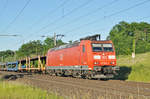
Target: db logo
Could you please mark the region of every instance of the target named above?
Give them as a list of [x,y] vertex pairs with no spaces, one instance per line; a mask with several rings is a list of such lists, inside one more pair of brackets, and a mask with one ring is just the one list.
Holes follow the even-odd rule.
[[60,60],[63,60],[63,54],[60,54]]

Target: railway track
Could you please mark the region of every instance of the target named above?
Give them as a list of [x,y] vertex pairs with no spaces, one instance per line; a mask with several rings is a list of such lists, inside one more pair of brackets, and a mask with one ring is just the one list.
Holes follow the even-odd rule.
[[117,84],[112,85],[114,84],[112,83],[117,81],[103,81],[87,80],[79,79],[75,78],[59,77],[55,77],[49,76],[49,78],[45,77],[44,81],[43,79],[41,80],[41,78],[39,75],[37,78],[33,78],[33,77],[30,79],[40,80],[40,81],[51,82],[61,83],[67,85],[65,84],[69,85],[71,84],[73,86],[84,86],[86,88],[100,90],[98,89],[107,90],[105,89],[110,90],[118,92],[117,91],[120,93],[132,94],[136,95],[137,94],[140,96],[150,97],[150,85],[149,88],[142,88],[138,86],[134,87],[121,85],[120,82],[122,81],[118,81]]
[[[90,84],[90,85],[94,84],[89,82],[91,82],[98,83],[96,85],[99,87],[103,88],[107,88],[106,86],[108,86],[108,83],[105,82],[109,82],[108,81],[104,81],[100,80],[102,81],[96,80],[90,80],[86,79],[88,80],[84,79],[85,80],[81,79],[68,77],[59,77],[59,79],[63,79],[64,81],[64,79],[68,81],[67,82],[80,84],[79,83],[81,81],[85,84]],[[122,88],[126,88],[125,87],[129,89],[130,91],[130,89],[134,90],[138,90],[138,88],[140,85],[139,83],[134,82],[134,84],[127,84],[125,83],[129,83],[128,82],[116,80],[109,80],[110,83],[113,84],[114,83],[118,83],[111,86],[113,87],[111,88],[112,87],[108,87],[111,89],[114,89],[114,87],[117,88],[117,87]],[[145,88],[141,88],[141,86],[139,89],[145,91],[150,91],[150,87],[147,83],[147,87],[146,85]],[[57,77],[52,76],[48,76],[53,80],[53,79],[56,80],[57,80]],[[133,88],[133,85],[135,85],[133,89],[132,87],[131,89],[131,85]],[[79,82],[76,81],[77,79]],[[46,77],[45,79],[47,79]],[[76,82],[74,82],[75,80]],[[143,82],[142,84],[144,84]],[[143,85],[142,87],[144,87]],[[123,87],[122,86],[123,84]]]
[[[92,80],[82,79],[67,77],[59,77],[55,76],[43,75],[37,74],[29,75],[25,73],[23,78],[16,79],[19,81],[23,81],[22,82],[48,90],[51,89],[51,91],[55,91],[61,95],[65,95],[66,96],[71,92],[75,94],[80,94],[75,92],[77,92],[80,90],[82,94],[87,92],[93,95],[95,94],[95,97],[94,95],[93,99],[97,99],[98,96],[102,96],[106,97],[111,96],[111,99],[125,99],[131,97],[133,97],[133,99],[150,99],[150,84],[146,83],[133,82],[129,82],[116,80],[104,81]],[[67,92],[67,90],[70,90],[70,92]],[[20,74],[18,73],[13,73],[16,74]]]

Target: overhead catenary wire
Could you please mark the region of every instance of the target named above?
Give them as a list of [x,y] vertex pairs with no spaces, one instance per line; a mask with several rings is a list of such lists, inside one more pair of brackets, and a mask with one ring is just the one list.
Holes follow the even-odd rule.
[[[139,3],[137,3],[129,7],[115,12],[109,15],[102,17],[101,19],[105,19],[119,14],[127,11],[142,5],[148,2],[150,2],[150,0],[145,0]],[[90,25],[95,23],[99,20],[101,20],[99,19],[97,19],[93,21],[79,26],[70,30],[64,33],[68,33],[72,34],[70,32],[77,30],[84,27],[85,26]]]
[[31,25],[30,30],[34,27],[35,27],[35,25],[42,23],[46,18],[57,12],[58,9],[62,7],[67,3],[68,3],[69,0],[66,0],[63,2],[57,7],[49,11],[47,15],[42,16],[35,22]]
[[37,31],[35,32],[38,33],[45,29],[51,25],[53,25],[58,21],[59,21],[65,17],[69,15],[78,10],[87,5],[92,1],[94,0],[89,0],[84,3],[78,6],[67,13],[62,16],[64,17],[61,16],[57,19],[53,21],[45,26],[44,26]]
[[[139,18],[137,18],[134,20],[141,21],[144,19],[150,18],[150,15],[142,17]],[[94,33],[99,31],[100,32],[103,30],[107,30],[107,28],[97,28],[99,29],[95,29],[95,30],[91,32]]]
[[[73,9],[67,13],[62,16],[64,17],[61,16],[57,19],[50,23],[45,26],[44,26],[34,33],[36,33],[36,35],[41,32],[41,31],[45,29],[51,25],[54,25],[55,23],[55,22],[59,21],[65,17],[69,15],[78,10],[87,5],[92,1],[94,0],[89,0],[87,1]],[[32,34],[27,37],[32,37],[33,34]]]
[[[147,15],[149,16],[145,16],[140,18],[135,19],[139,21],[145,19],[150,18],[150,15]],[[22,43],[23,45],[25,38],[24,40],[20,40],[20,41],[14,44],[13,44],[12,48],[14,45],[21,44]],[[95,32],[100,30],[104,30],[108,28],[99,28],[93,31]]]
[[[138,18],[134,18],[136,19],[134,20],[141,21],[144,19],[150,18],[150,15],[142,17]],[[95,29],[97,30],[93,30],[95,31],[102,30],[100,29]]]
[[[67,25],[73,23],[71,22],[76,22],[80,20],[80,19],[84,17],[84,18],[93,14],[99,11],[100,11],[105,8],[109,6],[110,6],[120,0],[114,0],[102,6],[97,8],[98,9],[94,9],[94,10],[87,13],[83,15],[79,16],[72,20],[66,23],[61,25],[62,26],[58,26],[54,28],[53,31],[57,29],[59,29]],[[51,32],[53,30],[47,32],[47,33]]]
[[150,15],[137,19],[139,21],[145,19],[150,18]]
[[4,14],[5,10],[6,9],[8,4],[8,0],[6,0],[4,5],[1,11],[0,16],[0,17]]
[[2,32],[6,32],[16,21],[20,16],[28,5],[31,1],[32,0],[28,0],[21,10],[20,10],[16,16],[6,27]]
[[10,36],[14,36],[15,37],[20,35],[14,34],[15,35],[11,35],[3,34],[5,35],[0,35],[1,36],[6,37]]
[[[108,18],[108,16],[104,16],[103,19]],[[141,18],[142,19],[148,18],[149,16],[146,16],[147,17]],[[116,12],[123,13],[118,11]],[[149,1],[149,0],[145,0],[145,1]],[[126,12],[122,10],[123,12]],[[137,5],[135,4],[136,7]],[[129,11],[130,9],[128,9]],[[110,18],[111,16],[109,16]],[[141,5],[140,3],[139,4]],[[114,14],[117,15],[117,14]],[[112,15],[110,14],[110,15]],[[138,5],[139,6],[139,5]],[[129,7],[130,8],[130,7]],[[135,7],[134,7],[135,8]],[[114,15],[113,16],[114,16]],[[99,19],[98,19],[99,20]],[[81,27],[82,28],[82,27]]]
[[[32,24],[31,26],[34,26],[29,28],[31,29],[28,30],[30,30],[37,24],[42,23],[40,22],[45,21],[43,20],[50,15],[54,14],[56,11],[58,9],[65,5],[68,1],[69,0],[64,0],[66,1],[62,2],[59,6],[54,9],[50,10],[46,16],[42,16],[39,20]],[[30,35],[26,38],[28,38],[32,35]],[[48,16],[47,16],[47,15],[48,15]]]

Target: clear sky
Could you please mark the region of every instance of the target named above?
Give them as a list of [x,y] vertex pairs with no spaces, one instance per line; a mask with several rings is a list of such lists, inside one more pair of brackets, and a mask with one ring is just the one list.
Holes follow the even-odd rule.
[[78,40],[79,38],[94,34],[101,34],[102,38],[103,39],[104,39],[109,35],[109,31],[111,30],[113,26],[121,21],[134,22],[139,22],[143,21],[148,22],[150,21],[150,0],[0,0],[0,35],[15,34],[19,35],[21,36],[15,37],[2,37],[0,36],[0,51],[9,49],[13,50],[17,50],[22,44],[30,41],[31,40],[44,40],[44,38],[41,38],[42,35],[53,36],[54,32],[58,34],[64,34],[65,36],[62,40],[66,42],[70,40]]

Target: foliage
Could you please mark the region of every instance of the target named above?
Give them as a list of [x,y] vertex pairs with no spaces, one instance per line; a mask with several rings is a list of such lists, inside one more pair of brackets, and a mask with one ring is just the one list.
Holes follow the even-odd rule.
[[54,47],[54,41],[52,37],[47,37],[44,41],[44,45],[43,43],[44,48],[44,52],[45,54],[48,50],[49,49]]
[[116,50],[116,54],[118,55],[122,54],[123,56],[123,54],[127,55],[132,53],[134,50],[135,47],[135,52],[137,53],[141,53],[145,52],[150,51],[150,24],[144,22],[136,23],[137,22],[128,23],[123,21],[118,24],[114,26],[110,32],[110,35],[106,38],[112,40],[114,44]]
[[1,62],[5,61],[5,58],[9,58],[14,56],[15,52],[10,50],[5,50],[7,51],[0,51],[0,60]]
[[41,41],[39,40],[35,41],[31,41],[28,43],[22,45],[20,49],[19,47],[19,50],[16,52],[18,56],[31,56],[32,54],[41,55],[43,51],[43,46]]
[[[46,54],[48,50],[55,47],[54,43],[54,39],[51,37],[47,37],[44,41],[43,48],[44,46],[44,54]],[[58,44],[55,46],[59,46],[65,44],[62,40],[56,40],[56,44]]]
[[9,57],[10,56],[14,56],[14,51],[8,50],[4,51],[0,51],[0,56]]
[[[150,52],[146,52],[148,53],[137,54],[135,58],[136,59],[131,59],[133,58],[129,55],[124,55],[118,56],[117,61],[117,65],[121,67],[119,68],[123,68],[125,69],[118,71],[121,73],[118,75],[122,76],[118,78],[121,79],[132,81],[139,81],[146,82],[150,82],[150,65],[149,67],[150,61],[149,62],[150,57],[149,59],[150,55]],[[127,77],[125,77],[127,79],[124,79],[124,78],[125,74]],[[125,72],[127,73],[124,73]]]
[[[20,57],[30,56],[33,55],[37,56],[38,55],[45,55],[47,53],[48,49],[53,48],[54,48],[54,41],[52,37],[48,37],[43,41],[45,42],[43,42],[39,40],[35,41],[31,41],[28,43],[22,45],[17,52],[17,55]],[[65,44],[61,41],[63,40],[57,40],[57,45],[59,46],[63,44]]]

